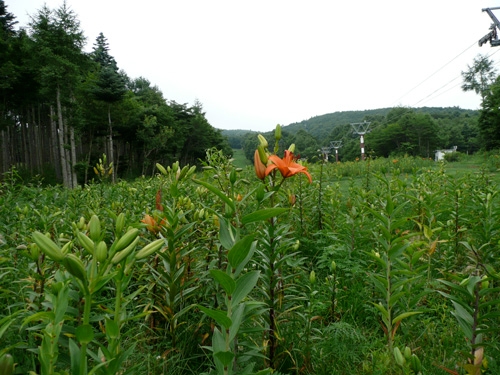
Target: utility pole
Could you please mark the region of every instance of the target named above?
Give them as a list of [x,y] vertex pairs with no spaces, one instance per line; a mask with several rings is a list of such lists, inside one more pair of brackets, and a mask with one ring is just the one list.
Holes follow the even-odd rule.
[[338,151],[339,148],[342,147],[342,141],[331,141],[330,145],[330,149],[331,148],[335,149],[336,160],[337,164],[339,162]]
[[364,135],[370,131],[369,128],[371,122],[363,121],[365,122],[359,123],[353,123],[349,124],[353,127],[354,132],[360,136],[361,157],[362,160],[365,160],[365,150],[364,139]]

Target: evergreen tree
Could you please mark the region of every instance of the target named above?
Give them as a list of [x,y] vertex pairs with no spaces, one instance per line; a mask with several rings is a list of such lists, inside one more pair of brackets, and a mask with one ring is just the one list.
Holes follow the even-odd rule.
[[107,104],[108,134],[108,149],[107,153],[109,162],[113,164],[113,168],[112,181],[115,181],[118,165],[115,161],[115,154],[113,128],[113,123],[111,117],[111,108],[113,104],[122,100],[126,92],[125,80],[122,74],[118,73],[118,68],[115,59],[109,53],[109,49],[107,40],[102,33],[100,33],[93,48],[92,56],[98,67],[95,84],[92,92],[96,99]]
[[31,35],[34,41],[32,53],[32,66],[37,65],[37,72],[42,94],[46,102],[50,103],[52,116],[57,121],[52,121],[53,132],[58,138],[57,146],[59,154],[63,184],[68,187],[75,187],[77,184],[74,166],[77,163],[73,116],[75,105],[75,92],[88,66],[88,57],[83,53],[82,49],[85,43],[85,38],[80,28],[80,24],[74,12],[69,9],[65,1],[62,6],[54,11],[45,6],[33,17],[30,26],[32,31]]

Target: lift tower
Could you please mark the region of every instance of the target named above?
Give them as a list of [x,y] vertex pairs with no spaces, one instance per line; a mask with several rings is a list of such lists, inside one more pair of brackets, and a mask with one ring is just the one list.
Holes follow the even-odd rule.
[[330,149],[331,148],[335,149],[336,160],[337,164],[339,162],[338,151],[339,148],[342,147],[342,141],[331,141],[330,145]]
[[500,23],[498,19],[494,14],[494,13],[491,11],[500,9],[500,7],[495,7],[491,8],[483,8],[482,10],[483,12],[487,12],[490,17],[493,21],[493,23],[490,27],[491,31],[483,37],[478,41],[479,46],[481,46],[489,41],[491,46],[493,47],[500,46],[500,41],[498,38],[497,27],[500,31]]
[[322,147],[321,150],[320,150],[323,157],[323,160],[327,162],[328,162],[328,156],[330,152],[330,147]]
[[351,123],[352,128],[353,126],[354,133],[358,134],[360,137],[361,157],[362,160],[365,160],[365,154],[364,139],[364,135],[370,131],[369,129],[371,122],[363,121],[365,122],[359,123]]

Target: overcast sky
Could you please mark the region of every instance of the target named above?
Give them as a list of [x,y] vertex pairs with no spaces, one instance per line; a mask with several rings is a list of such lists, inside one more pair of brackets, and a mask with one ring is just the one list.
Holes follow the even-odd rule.
[[[498,6],[494,1],[472,0],[366,0],[352,1],[320,0],[252,0],[161,0],[122,1],[102,0],[67,0],[67,4],[77,15],[87,39],[87,51],[91,50],[97,36],[101,31],[108,40],[111,54],[130,78],[144,77],[161,90],[167,100],[191,104],[197,99],[202,103],[208,120],[216,128],[270,131],[278,124],[286,125],[328,113],[400,106],[420,107],[424,106],[439,107],[457,106],[468,109],[479,109],[479,96],[472,92],[461,92],[461,74],[478,54],[492,55],[491,59],[498,63],[500,47],[478,46],[478,40],[488,33],[492,21],[483,8]],[[59,7],[63,0],[5,0],[8,10],[16,16],[20,26],[27,26],[29,19],[45,4],[52,9]],[[495,12],[500,19],[500,10]]]

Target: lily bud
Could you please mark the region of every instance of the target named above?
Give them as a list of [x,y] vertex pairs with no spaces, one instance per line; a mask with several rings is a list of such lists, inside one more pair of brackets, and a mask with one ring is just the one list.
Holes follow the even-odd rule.
[[236,171],[233,169],[232,169],[229,175],[229,178],[231,185],[234,185],[237,179]]
[[164,175],[168,175],[168,174],[167,170],[161,165],[162,164],[156,163],[156,166],[159,171]]
[[309,280],[311,284],[314,284],[316,280],[315,270],[314,272],[314,270],[310,272]]
[[280,124],[277,124],[276,126],[275,133],[275,137],[276,141],[279,141],[282,137],[282,133]]
[[481,287],[481,289],[487,289],[489,287],[489,283],[488,278],[485,274],[482,278]]
[[256,175],[260,180],[264,180],[265,176],[266,165],[261,161],[260,153],[259,151],[260,147],[259,145],[259,149],[256,150],[254,154],[254,166]]
[[261,161],[264,166],[267,166],[268,162],[268,156],[264,147],[260,145],[259,145],[257,149],[259,153],[259,156]]
[[258,134],[258,137],[260,144],[264,149],[268,147],[268,142],[264,136],[260,134]]
[[289,146],[288,150],[292,153],[296,152],[295,151],[295,144],[293,143]]

